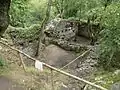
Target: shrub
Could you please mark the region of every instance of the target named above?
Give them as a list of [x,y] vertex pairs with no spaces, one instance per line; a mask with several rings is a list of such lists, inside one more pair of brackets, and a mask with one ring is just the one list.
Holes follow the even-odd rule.
[[112,3],[114,4],[109,5],[104,12],[102,16],[102,26],[104,26],[104,29],[102,30],[100,34],[101,36],[100,42],[99,57],[99,61],[100,65],[102,65],[105,69],[109,69],[111,67],[117,67],[117,68],[119,67],[120,69],[120,53],[119,55],[120,51],[120,4]]
[[46,9],[45,11],[47,3],[46,1],[48,0],[12,0],[10,12],[10,16],[11,22],[10,24],[15,27],[22,27],[31,26],[31,24],[41,24],[39,23],[43,20],[44,16]]

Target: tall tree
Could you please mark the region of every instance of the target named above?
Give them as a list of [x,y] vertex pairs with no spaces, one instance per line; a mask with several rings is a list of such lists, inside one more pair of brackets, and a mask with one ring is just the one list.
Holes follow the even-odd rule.
[[3,35],[9,24],[9,20],[10,22],[9,18],[9,14],[8,14],[10,6],[11,0],[0,0],[0,37]]

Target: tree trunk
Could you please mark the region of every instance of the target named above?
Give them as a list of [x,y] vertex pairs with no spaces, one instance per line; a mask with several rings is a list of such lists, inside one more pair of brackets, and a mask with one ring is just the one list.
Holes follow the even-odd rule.
[[3,35],[9,24],[9,20],[10,22],[9,18],[9,14],[8,14],[10,6],[11,0],[0,0],[0,37]]
[[45,27],[49,19],[50,15],[51,8],[52,2],[52,0],[48,0],[48,3],[45,17],[41,24],[39,35],[38,47],[37,48],[36,55],[35,56],[41,55],[40,54],[42,50],[41,50],[43,46],[43,44],[42,44],[44,40],[45,37],[44,32]]

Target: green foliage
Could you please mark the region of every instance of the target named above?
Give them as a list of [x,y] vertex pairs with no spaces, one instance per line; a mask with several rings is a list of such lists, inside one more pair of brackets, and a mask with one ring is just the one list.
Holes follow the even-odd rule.
[[46,0],[12,0],[10,12],[11,21],[11,25],[17,27],[23,27],[30,26],[32,24],[38,24],[43,20],[45,12],[46,6]]
[[[11,19],[11,25],[14,26],[18,26],[22,27],[29,26],[32,24],[36,24],[40,23],[43,19],[45,15],[45,14],[47,3],[48,0],[12,0],[10,13]],[[55,17],[57,14],[61,14],[62,18],[66,18],[66,19],[70,18],[79,19],[87,19],[88,13],[85,12],[87,12],[94,8],[101,7],[102,5],[101,0],[89,0],[91,1],[87,0],[53,0],[53,2],[51,12],[51,17]]]
[[30,41],[33,40],[33,41],[37,39],[38,39],[39,35],[39,33],[38,35],[40,26],[39,24],[33,24],[32,26],[24,28],[18,27],[20,28],[10,27],[9,26],[10,32],[9,30],[10,35],[14,36],[18,39],[22,39]]
[[55,0],[54,2],[55,4],[54,5],[57,11],[56,13],[62,14],[60,15],[64,18],[68,18],[72,17],[80,19],[86,18],[84,19],[88,18],[86,16],[86,12],[87,12],[94,8],[102,6],[102,3],[100,1],[102,0]]
[[107,6],[105,10],[104,6],[106,2],[106,0],[103,0],[103,2],[101,2],[101,6],[96,7],[91,9],[92,10],[87,11],[84,16],[87,17],[88,17],[92,20],[93,18],[94,22],[100,22],[100,24],[102,31],[101,29],[99,36],[100,34],[100,42],[98,50],[99,57],[98,61],[100,65],[101,66],[108,70],[109,70],[114,67],[116,68],[120,68],[120,58],[119,60],[120,56],[119,54],[120,50],[120,24],[119,26],[120,22],[120,5],[119,0],[118,1],[110,0],[110,1]]
[[101,34],[100,46],[99,59],[99,63],[106,69],[110,69],[110,67],[119,67],[120,69],[120,54],[119,56],[120,50],[120,24],[119,26],[120,22],[120,5],[119,3],[117,4],[113,4],[109,5],[103,13],[101,23],[102,21],[102,26],[104,26],[104,28],[101,32],[100,34]]
[[12,0],[10,12],[11,24],[13,26],[20,26],[24,27],[25,21],[26,23],[26,19],[27,13],[26,12],[28,11],[26,3],[28,2],[25,0]]
[[28,5],[29,10],[28,13],[30,13],[29,16],[30,17],[27,21],[27,22],[29,25],[34,24],[40,24],[41,22],[45,17],[46,9],[47,5],[47,1],[49,0],[29,0]]

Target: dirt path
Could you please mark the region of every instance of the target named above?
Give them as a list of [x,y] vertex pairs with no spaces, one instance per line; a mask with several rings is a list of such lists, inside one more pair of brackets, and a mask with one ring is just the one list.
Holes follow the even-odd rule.
[[24,89],[23,88],[23,87],[14,82],[6,77],[2,76],[0,76],[0,90],[26,90]]

